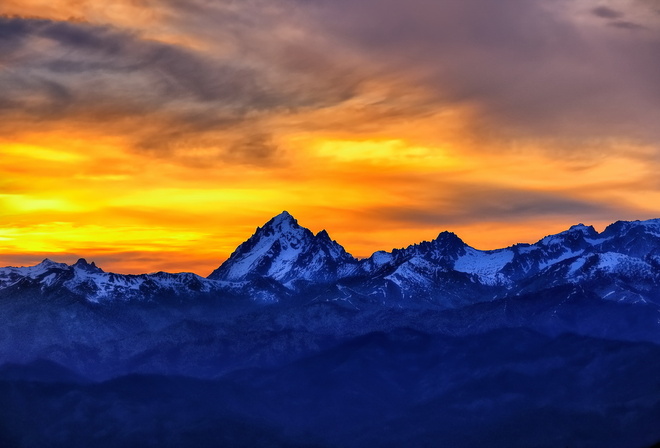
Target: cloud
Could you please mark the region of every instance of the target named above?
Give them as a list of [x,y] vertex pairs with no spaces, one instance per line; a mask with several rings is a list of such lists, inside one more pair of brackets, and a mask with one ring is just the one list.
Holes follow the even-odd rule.
[[592,14],[598,17],[608,19],[616,19],[620,18],[624,16],[624,14],[616,10],[603,6],[599,6],[591,10]]
[[491,222],[512,223],[534,219],[548,219],[560,217],[567,217],[586,222],[604,220],[611,220],[613,216],[639,216],[639,211],[621,204],[578,199],[568,194],[555,192],[535,191],[486,185],[467,185],[453,184],[446,189],[451,193],[441,195],[422,204],[398,205],[371,208],[366,213],[370,216],[378,216],[385,220],[408,224],[414,226],[446,228],[453,225],[466,225]]
[[[648,56],[660,46],[660,37],[608,32],[607,28],[584,25],[565,1],[525,0],[438,2],[427,0],[412,0],[404,4],[393,0],[365,0],[358,2],[337,0],[319,2],[316,25],[341,40],[340,51],[360,52],[389,77],[398,77],[413,85],[427,88],[426,102],[437,108],[459,104],[470,105],[475,112],[474,133],[482,138],[491,136],[501,139],[547,139],[573,141],[604,138],[615,138],[656,142],[660,141],[660,129],[654,123],[660,122],[658,78],[660,62]],[[614,15],[612,10],[597,9],[602,14]],[[635,24],[619,21],[620,25],[630,28]]]
[[[647,216],[657,195],[655,177],[637,179],[657,171],[660,142],[660,39],[657,0],[443,0],[185,0],[116,0],[111,4],[88,0],[8,0],[0,8],[23,16],[0,16],[0,136],[14,148],[3,154],[1,189],[34,198],[35,212],[5,210],[6,222],[33,225],[71,221],[104,226],[109,247],[101,261],[126,265],[121,250],[136,250],[134,264],[163,265],[201,256],[209,247],[226,255],[234,248],[220,240],[238,244],[245,235],[231,230],[241,219],[225,221],[226,216],[243,216],[242,228],[252,230],[257,211],[298,208],[321,221],[328,218],[355,241],[369,241],[370,248],[384,248],[398,234],[407,245],[411,231],[450,228],[480,228],[482,222],[518,229],[531,223],[541,231],[550,222],[606,221]],[[98,228],[61,229],[56,225],[40,230],[41,243],[27,231],[15,241],[31,253],[40,243],[74,256],[81,245],[100,246]],[[192,234],[174,241],[169,237],[188,228]],[[346,157],[330,157],[334,143]],[[212,236],[199,236],[200,225]],[[517,234],[500,240],[518,241]],[[128,240],[126,228],[136,228]]]
[[229,147],[226,156],[241,161],[253,162],[254,161],[260,162],[276,160],[276,156],[280,151],[279,147],[274,143],[271,135],[262,133],[253,133],[242,138]]
[[619,20],[617,21],[613,21],[608,24],[611,26],[617,28],[632,30],[639,30],[646,29],[646,27],[637,23],[627,21]]
[[[5,45],[12,48],[0,60],[18,75],[30,75],[35,72],[43,78],[67,80],[64,76],[72,78],[95,77],[97,86],[105,93],[118,99],[129,94],[141,94],[137,91],[122,92],[120,82],[111,76],[121,75],[130,86],[132,76],[146,78],[155,94],[149,96],[150,100],[164,104],[179,100],[202,104],[221,101],[222,107],[240,112],[267,109],[278,106],[282,101],[281,95],[267,89],[261,79],[259,72],[235,60],[214,60],[179,46],[143,39],[137,34],[107,26],[24,18],[0,18],[0,34],[6,38]],[[51,47],[46,51],[39,49],[40,40],[47,39]],[[69,88],[74,89],[75,83],[67,83]],[[93,91],[82,92],[91,95]]]
[[[266,160],[269,146],[264,140],[260,143],[248,134],[240,127],[257,127],[264,117],[332,105],[351,97],[357,81],[340,79],[353,75],[333,68],[332,64],[303,45],[298,52],[293,44],[281,45],[277,51],[249,49],[258,43],[251,39],[239,40],[251,30],[245,28],[235,31],[239,54],[216,55],[213,49],[197,49],[151,39],[140,33],[107,25],[33,18],[0,16],[0,64],[4,69],[0,74],[0,116],[4,123],[0,128],[8,133],[28,128],[25,124],[38,122],[50,126],[66,122],[99,129],[106,134],[127,136],[135,142],[133,148],[167,156],[182,148],[198,148],[203,145],[225,147],[227,154],[258,155],[251,160]],[[327,74],[315,81],[317,70]],[[244,143],[226,143],[232,140]]]
[[[18,122],[36,122],[46,126],[66,121],[131,138],[134,149],[167,157],[187,151],[192,154],[202,147],[215,148],[232,161],[231,154],[260,154],[244,150],[254,129],[275,141],[282,132],[326,131],[330,128],[374,132],[398,121],[431,116],[434,110],[468,110],[466,131],[481,148],[497,148],[520,139],[538,141],[538,147],[566,148],[570,152],[587,141],[615,139],[656,143],[660,140],[660,85],[660,64],[654,56],[660,47],[660,37],[650,33],[618,33],[614,28],[633,30],[648,26],[631,7],[622,4],[614,8],[586,0],[583,12],[611,21],[608,27],[579,20],[571,3],[564,0],[503,0],[496,2],[411,0],[405,3],[393,0],[295,0],[220,2],[167,0],[151,7],[155,22],[143,30],[85,22],[12,17],[0,17],[0,82],[7,88],[0,92],[0,131],[15,132]],[[313,122],[307,117],[334,108],[337,112],[322,122]],[[295,124],[278,128],[273,122],[295,115]],[[250,163],[273,161],[273,157],[253,157]]]

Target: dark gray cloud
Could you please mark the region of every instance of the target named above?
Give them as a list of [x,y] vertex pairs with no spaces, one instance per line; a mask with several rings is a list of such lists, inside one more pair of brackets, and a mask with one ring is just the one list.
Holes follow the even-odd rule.
[[[153,100],[158,103],[167,103],[178,100],[186,100],[198,103],[222,101],[222,108],[232,108],[239,112],[277,107],[283,100],[280,95],[267,89],[258,71],[243,65],[237,60],[214,61],[181,47],[142,39],[136,34],[105,26],[98,26],[82,23],[16,18],[0,18],[0,32],[6,39],[6,45],[12,49],[0,56],[0,61],[15,73],[15,78],[30,78],[38,82],[39,78],[62,79],[56,97],[61,98],[60,93],[67,89],[76,90],[77,83],[67,81],[84,77],[95,77],[96,85],[108,96],[119,99],[126,94],[133,95],[141,92],[122,92],[122,87],[131,82],[130,77],[145,77],[149,88],[154,90]],[[58,46],[46,53],[39,51],[37,39],[47,39]],[[54,82],[46,83],[44,94],[50,98]],[[125,76],[123,84],[110,76]],[[94,91],[84,91],[84,95],[94,95]],[[75,97],[69,93],[68,98]]]
[[617,21],[613,21],[609,23],[609,25],[616,28],[632,30],[639,30],[646,29],[646,27],[640,24],[628,21],[619,20]]
[[[342,40],[344,51],[361,52],[391,77],[398,76],[428,88],[428,104],[469,104],[478,111],[481,126],[473,130],[483,136],[493,135],[502,138],[543,138],[575,140],[612,137],[657,142],[660,138],[660,89],[660,59],[648,57],[660,44],[660,34],[616,33],[611,28],[586,25],[569,14],[571,3],[560,0],[507,0],[488,2],[478,0],[450,1],[412,0],[404,3],[392,0],[365,0],[357,2],[347,0],[321,1],[317,5],[318,26]],[[635,23],[619,21],[620,25],[631,29]]]
[[[332,123],[299,123],[300,128],[311,129],[325,126],[378,129],[389,120],[465,105],[473,111],[472,136],[486,148],[492,140],[531,139],[573,149],[588,140],[619,138],[656,144],[660,139],[660,59],[660,34],[642,30],[637,15],[624,8],[611,8],[595,3],[585,10],[610,22],[611,26],[599,26],[574,20],[568,0],[444,0],[359,0],[249,0],[241,1],[168,0],[157,4],[165,25],[201,44],[199,48],[160,42],[134,31],[104,25],[11,17],[0,17],[0,120],[3,133],[18,129],[13,121],[30,119],[41,124],[73,119],[91,127],[101,122],[112,132],[133,136],[137,149],[168,155],[175,149],[211,144],[225,147],[228,160],[252,145],[235,143],[248,140],[252,132],[276,134],[264,124],[271,115],[331,107],[369,92],[367,85],[376,84],[381,88],[365,106],[359,124],[332,117]],[[638,0],[644,12],[658,5],[652,0]],[[410,91],[425,93],[410,100]]]
[[625,15],[619,11],[604,6],[600,6],[592,9],[591,11],[595,16],[607,19],[616,19],[620,18]]
[[544,192],[500,187],[489,185],[469,185],[453,184],[445,189],[451,193],[428,199],[426,203],[420,205],[381,207],[372,208],[366,211],[369,216],[378,217],[387,221],[447,229],[454,225],[467,225],[488,222],[515,222],[520,220],[569,217],[578,221],[590,222],[604,220],[611,220],[612,216],[636,218],[644,214],[639,209],[610,201],[582,200],[560,192]]
[[232,144],[227,152],[227,156],[239,161],[250,163],[256,162],[260,164],[268,162],[278,163],[278,155],[281,149],[274,143],[272,135],[257,132],[246,135]]
[[660,15],[660,1],[656,0],[635,0],[634,3],[635,6],[640,8],[640,10],[644,12],[640,15],[648,16],[648,13]]
[[[236,154],[253,154],[252,161],[266,161],[269,145],[265,142],[234,143],[225,144],[228,138],[219,135],[249,122],[257,126],[261,118],[273,114],[332,105],[351,97],[358,82],[344,79],[352,76],[351,72],[334,70],[332,64],[303,45],[298,52],[295,48],[300,42],[277,46],[277,51],[259,48],[258,42],[247,38],[248,32],[256,32],[248,27],[233,31],[238,50],[219,56],[209,51],[197,51],[186,47],[152,40],[132,31],[82,22],[68,22],[18,17],[0,17],[0,82],[4,88],[0,92],[0,129],[7,132],[27,127],[14,124],[76,122],[83,126],[103,126],[106,132],[129,136],[134,139],[136,148],[164,155],[173,154],[173,149],[209,145],[225,145],[228,159],[239,159]],[[223,24],[216,21],[214,29]],[[320,73],[319,82],[313,79]]]

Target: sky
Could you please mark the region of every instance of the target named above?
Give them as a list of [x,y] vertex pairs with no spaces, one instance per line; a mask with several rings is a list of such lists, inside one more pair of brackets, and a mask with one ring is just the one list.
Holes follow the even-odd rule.
[[207,276],[262,224],[285,209],[314,232],[324,229],[357,258],[434,238],[443,230],[453,231],[474,248],[491,249],[537,240],[581,222],[601,229],[612,221],[660,218],[660,0],[33,0],[3,0],[0,4],[0,265],[32,265],[46,257],[70,263],[82,256],[111,272],[191,271]]

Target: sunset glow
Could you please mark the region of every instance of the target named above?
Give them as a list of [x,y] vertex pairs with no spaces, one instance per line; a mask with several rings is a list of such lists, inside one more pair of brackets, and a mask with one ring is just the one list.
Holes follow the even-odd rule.
[[659,88],[660,4],[653,1],[606,1],[611,18],[597,9],[602,3],[589,0],[546,2],[540,0],[407,2],[366,0],[326,2],[262,1],[55,1],[23,0],[3,2],[0,10],[0,265],[29,265],[48,257],[70,263],[83,256],[107,270],[116,272],[189,271],[207,275],[269,218],[286,209],[313,232],[323,229],[358,258],[432,238],[449,229],[475,248],[492,249],[522,241],[532,242],[582,221],[601,229],[612,221],[660,217],[660,92]]

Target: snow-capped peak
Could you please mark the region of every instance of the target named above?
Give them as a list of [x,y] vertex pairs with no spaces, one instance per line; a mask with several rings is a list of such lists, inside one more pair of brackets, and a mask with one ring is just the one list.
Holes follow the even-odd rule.
[[59,263],[47,258],[41,262],[36,265],[28,267],[14,268],[16,272],[22,272],[27,276],[31,278],[36,278],[52,270],[65,270],[69,268],[68,264],[63,263]]
[[607,226],[601,235],[608,236],[622,236],[627,233],[633,231],[639,231],[657,235],[655,236],[660,236],[660,219],[651,219],[653,220],[641,221],[617,221]]
[[584,224],[580,223],[570,227],[565,233],[580,232],[587,236],[591,238],[597,237],[598,233],[593,226],[590,225],[588,226]]
[[57,268],[64,269],[68,267],[69,266],[64,263],[59,263],[52,260],[48,258],[46,258],[33,267],[36,268],[44,269],[45,270],[53,268]]
[[533,244],[521,244],[502,249],[483,251],[470,247],[452,232],[442,231],[435,239],[388,252],[378,251],[369,258],[358,261],[348,253],[324,229],[315,234],[300,225],[292,215],[284,211],[256,229],[253,235],[236,249],[232,255],[206,279],[189,274],[173,274],[125,275],[108,273],[82,258],[70,266],[47,259],[34,266],[0,268],[0,291],[33,288],[48,291],[62,288],[93,301],[154,297],[160,294],[185,296],[218,291],[228,291],[276,301],[281,292],[299,294],[336,284],[339,289],[347,285],[359,289],[362,281],[365,285],[361,294],[387,294],[392,282],[429,297],[463,288],[478,288],[480,292],[501,287],[511,292],[522,284],[526,289],[568,280],[599,278],[608,266],[616,266],[608,275],[617,275],[623,278],[650,279],[647,288],[660,288],[660,220],[626,222],[620,221],[608,226],[600,235],[592,226],[577,224],[562,232],[548,236]]
[[467,246],[455,233],[447,231],[443,231],[433,240],[429,242],[425,241],[416,245],[410,246],[403,251],[408,256],[421,256],[428,259],[437,261],[442,260],[446,261],[453,260],[464,253]]
[[255,277],[265,277],[284,283],[296,280],[326,280],[336,277],[338,268],[344,263],[357,262],[340,245],[331,239],[325,229],[315,235],[308,229],[300,226],[293,216],[285,211],[270,220],[262,227],[257,228],[256,232],[245,242],[215,271],[208,277],[213,280],[242,281]]
[[291,214],[285,211],[277,215],[264,224],[263,227],[258,227],[254,235],[260,235],[269,236],[275,234],[281,234],[283,235],[300,233],[306,230],[299,225],[297,221]]
[[279,214],[274,217],[269,221],[267,222],[265,226],[271,225],[272,226],[294,226],[292,225],[298,226],[297,220],[287,211],[285,210]]

